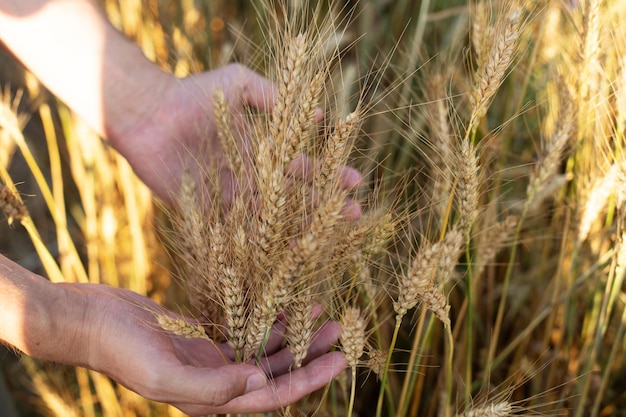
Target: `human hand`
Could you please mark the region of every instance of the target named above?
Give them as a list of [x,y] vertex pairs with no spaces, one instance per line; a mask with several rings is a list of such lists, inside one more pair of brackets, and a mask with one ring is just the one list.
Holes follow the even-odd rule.
[[[244,136],[247,130],[244,106],[248,106],[261,111],[270,111],[276,95],[274,84],[257,73],[241,65],[231,64],[219,69],[180,79],[171,78],[162,89],[155,112],[114,141],[114,145],[129,161],[140,178],[162,199],[171,204],[175,204],[175,196],[179,190],[183,173],[188,169],[196,180],[200,180],[202,171],[211,157],[220,162],[224,160],[219,142],[214,116],[213,99],[216,89],[221,89],[230,108],[234,130]],[[340,174],[341,186],[347,190],[356,188],[361,183],[361,175],[352,168],[342,166]],[[290,168],[290,173],[310,173],[311,159],[302,157],[296,159]],[[225,162],[220,168],[222,191],[228,194],[235,177],[226,167]],[[359,218],[360,206],[348,199],[344,212],[347,218]],[[224,195],[227,204],[232,196]],[[249,139],[240,137],[245,143]]]
[[[66,360],[59,358],[61,362],[83,365],[107,375],[128,388],[149,399],[169,403],[191,415],[263,412],[275,410],[290,404],[328,383],[345,368],[346,362],[340,352],[325,353],[341,332],[337,323],[329,323],[321,328],[307,356],[313,359],[304,367],[291,371],[292,355],[287,349],[281,349],[283,327],[279,324],[274,327],[277,332],[266,346],[267,356],[261,360],[263,370],[250,364],[233,364],[232,350],[225,345],[211,343],[201,339],[187,339],[170,334],[158,327],[154,313],[171,314],[147,298],[127,290],[92,284],[60,284],[77,304],[83,303],[86,307],[78,334],[83,336],[75,341],[76,347]],[[230,358],[225,365],[223,355]]]

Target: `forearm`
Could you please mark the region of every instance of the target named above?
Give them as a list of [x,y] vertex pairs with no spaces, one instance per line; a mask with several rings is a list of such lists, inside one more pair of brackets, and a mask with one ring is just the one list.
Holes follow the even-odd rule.
[[99,133],[108,138],[117,146],[116,141],[124,140],[137,124],[145,123],[155,109],[162,91],[173,78],[145,58],[140,49],[113,28],[96,4],[89,0],[0,0],[0,38],[15,55],[56,95],[77,112]]
[[82,364],[86,357],[79,347],[77,342],[83,343],[86,339],[82,333],[88,330],[82,324],[85,307],[81,297],[66,291],[62,285],[54,284],[12,262],[0,254],[0,340],[28,355],[42,359],[66,363]]

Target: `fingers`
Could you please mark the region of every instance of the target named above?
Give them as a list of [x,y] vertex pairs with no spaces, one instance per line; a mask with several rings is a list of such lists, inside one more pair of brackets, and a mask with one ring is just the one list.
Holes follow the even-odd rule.
[[312,361],[306,366],[285,374],[271,381],[263,389],[254,391],[235,399],[221,407],[207,410],[211,413],[233,413],[270,412],[287,406],[297,401],[329,383],[346,368],[347,363],[342,353],[338,352],[332,352],[324,355]]
[[[295,178],[301,179],[308,182],[313,182],[315,171],[321,166],[319,161],[314,162],[311,158],[302,155],[295,158],[286,168],[286,174]],[[356,169],[346,166],[342,166],[339,170],[338,174],[339,187],[346,190],[356,190],[361,184],[362,180],[362,176]]]
[[[312,342],[305,359],[305,363],[309,362],[319,356],[327,352],[332,345],[337,341],[341,332],[339,324],[335,322],[328,322],[315,332],[313,343]],[[293,363],[293,355],[289,350],[285,348],[268,357],[263,359],[260,364],[266,374],[273,378],[280,376],[290,371]]]
[[241,97],[245,103],[264,112],[271,111],[272,108],[277,95],[277,90],[275,84],[266,78],[244,66],[236,65],[234,66],[241,72],[239,76],[242,81],[241,84],[242,88]]

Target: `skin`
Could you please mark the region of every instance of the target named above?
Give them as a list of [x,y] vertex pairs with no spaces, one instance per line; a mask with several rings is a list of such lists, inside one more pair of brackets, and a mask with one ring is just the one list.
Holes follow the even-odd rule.
[[[300,369],[290,372],[291,354],[281,347],[283,326],[278,322],[262,365],[224,363],[216,348],[227,356],[231,353],[226,346],[214,346],[206,341],[172,337],[156,327],[153,312],[164,310],[147,298],[123,289],[90,284],[54,284],[22,268],[0,254],[0,340],[28,355],[47,360],[86,367],[103,373],[146,398],[172,404],[190,415],[265,412],[290,404],[328,383],[346,367],[346,361],[340,353],[325,353],[339,336],[338,324],[330,322],[318,332],[308,357],[310,362]],[[245,106],[270,111],[276,89],[268,80],[247,68],[236,64],[181,79],[164,72],[145,58],[138,48],[114,29],[96,5],[88,0],[0,0],[0,39],[49,89],[74,110],[128,160],[139,177],[164,201],[171,203],[185,169],[199,177],[198,163],[209,157],[221,159],[210,100],[216,88],[222,89],[234,115],[242,114]],[[307,177],[314,162],[300,157],[287,168],[289,174]],[[357,171],[344,166],[341,176],[342,184],[347,190],[357,187],[362,179]],[[343,213],[349,218],[357,219],[361,212],[358,204],[347,199]],[[244,118],[234,120],[245,133]]]

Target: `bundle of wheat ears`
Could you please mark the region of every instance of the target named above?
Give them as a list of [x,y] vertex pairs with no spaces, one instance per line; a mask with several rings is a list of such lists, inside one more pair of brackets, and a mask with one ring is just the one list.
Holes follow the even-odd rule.
[[[341,296],[346,285],[346,274],[356,268],[366,253],[373,252],[386,232],[385,224],[390,222],[389,216],[365,214],[359,221],[344,215],[350,191],[343,186],[341,176],[362,121],[361,109],[357,108],[346,116],[337,117],[328,129],[322,126],[318,115],[330,63],[313,57],[319,53],[319,42],[312,33],[303,32],[287,38],[277,81],[277,96],[270,115],[246,115],[252,129],[250,149],[242,149],[234,139],[240,136],[232,122],[235,117],[222,91],[217,91],[212,98],[220,142],[227,166],[202,167],[204,178],[184,177],[178,200],[181,208],[174,217],[175,238],[184,264],[185,281],[192,305],[212,336],[225,338],[235,351],[238,360],[248,361],[260,354],[278,315],[284,313],[287,320],[287,345],[295,357],[294,367],[300,366],[311,343],[316,321],[312,309],[320,294]],[[220,189],[224,172],[235,177],[229,190]],[[235,196],[229,205],[221,201],[223,193]],[[210,184],[211,190],[203,189],[204,184]]]
[[[228,103],[222,90],[210,97],[224,160],[201,167],[202,177],[185,175],[177,199],[180,209],[173,214],[173,241],[182,261],[182,273],[189,297],[197,318],[207,331],[202,333],[196,325],[186,331],[176,328],[179,335],[224,339],[235,350],[237,360],[247,362],[260,356],[275,321],[282,313],[287,320],[286,343],[293,354],[295,368],[302,365],[316,329],[315,303],[320,303],[328,318],[339,320],[344,330],[340,343],[354,371],[368,345],[366,317],[372,312],[361,313],[357,306],[359,298],[372,297],[372,274],[376,273],[373,259],[386,250],[387,242],[399,233],[399,215],[384,207],[368,206],[359,219],[348,218],[344,213],[351,191],[342,186],[342,168],[347,164],[368,108],[361,99],[355,109],[320,120],[319,110],[329,98],[324,96],[334,60],[341,52],[330,47],[323,30],[283,28],[275,56],[277,95],[270,114],[250,113],[243,115],[251,127],[247,132],[250,144],[244,148],[236,139],[242,136],[233,120],[242,118],[242,114],[232,114],[233,103]],[[522,12],[511,2],[509,12],[502,17],[490,56],[484,56],[476,75],[472,112],[465,137],[440,145],[450,147],[454,154],[456,178],[447,179],[444,206],[454,207],[454,216],[448,211],[439,239],[425,239],[404,258],[404,266],[390,266],[398,272],[384,292],[392,295],[398,330],[403,317],[419,303],[428,308],[450,332],[449,307],[444,287],[451,277],[477,215],[480,175],[477,151],[470,137],[514,58]],[[511,216],[497,228],[500,232],[510,234],[516,221]],[[370,360],[381,356],[381,350],[371,349]],[[222,195],[235,196],[225,204]],[[386,371],[378,359],[378,372]],[[172,331],[169,321],[162,328]]]

